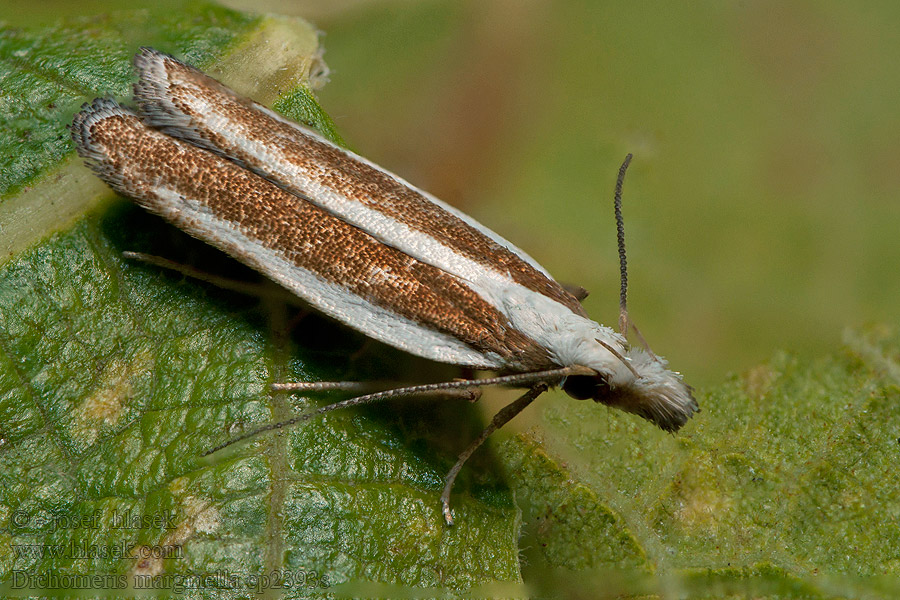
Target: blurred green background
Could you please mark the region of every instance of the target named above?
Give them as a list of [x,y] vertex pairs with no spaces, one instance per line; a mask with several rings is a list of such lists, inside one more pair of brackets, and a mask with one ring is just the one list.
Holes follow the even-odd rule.
[[[844,329],[871,322],[897,323],[900,294],[900,59],[900,6],[893,2],[713,1],[672,4],[518,0],[277,2],[234,0],[232,8],[302,15],[321,28],[332,80],[318,95],[351,147],[464,210],[526,250],[561,280],[582,285],[592,292],[585,305],[600,322],[616,322],[618,271],[611,200],[616,170],[627,151],[636,154],[625,192],[632,316],[654,348],[697,387],[719,381],[729,372],[746,370],[782,348],[818,356],[838,346]],[[33,5],[2,1],[0,18],[14,24],[37,24],[62,16],[108,11],[109,2],[45,2]]]

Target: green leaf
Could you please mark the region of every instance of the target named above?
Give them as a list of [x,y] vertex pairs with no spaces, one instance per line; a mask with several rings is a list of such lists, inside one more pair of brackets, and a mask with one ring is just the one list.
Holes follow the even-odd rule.
[[[528,565],[523,575],[545,593],[578,593],[589,580],[608,591],[608,596],[646,594],[697,598],[729,596],[828,598],[851,597],[890,598],[899,593],[900,539],[895,524],[899,515],[896,491],[900,394],[900,331],[883,328],[846,335],[847,347],[838,355],[812,360],[783,353],[712,390],[700,393],[701,412],[677,437],[650,430],[632,416],[614,412],[598,420],[595,406],[560,401],[545,408],[540,438],[521,434],[505,442],[500,450],[518,501],[523,507],[524,540]],[[570,577],[573,570],[581,573],[575,588]]]

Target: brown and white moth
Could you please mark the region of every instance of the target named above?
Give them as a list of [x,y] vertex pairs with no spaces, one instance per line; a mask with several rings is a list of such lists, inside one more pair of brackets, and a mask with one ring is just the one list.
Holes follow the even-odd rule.
[[689,387],[660,357],[629,345],[625,338],[624,288],[621,334],[589,319],[579,301],[524,252],[468,216],[378,166],[236,93],[194,68],[155,50],[144,47],[133,59],[139,80],[134,87],[137,114],[109,99],[97,99],[75,116],[71,131],[79,154],[109,186],[180,228],[271,278],[322,312],[379,341],[432,360],[501,373],[497,377],[402,388],[354,398],[264,429],[289,425],[336,408],[435,390],[503,384],[529,388],[522,397],[502,410],[448,474],[442,500],[445,519],[452,524],[449,499],[452,484],[463,463],[486,438],[551,386],[560,385],[572,397],[597,401],[641,416],[668,431],[680,429],[698,408]]

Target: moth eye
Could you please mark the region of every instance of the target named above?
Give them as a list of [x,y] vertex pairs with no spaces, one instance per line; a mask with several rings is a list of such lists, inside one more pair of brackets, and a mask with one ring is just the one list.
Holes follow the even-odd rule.
[[608,391],[608,387],[604,378],[600,375],[576,375],[567,377],[562,386],[563,390],[571,397],[579,400],[590,399],[596,399]]

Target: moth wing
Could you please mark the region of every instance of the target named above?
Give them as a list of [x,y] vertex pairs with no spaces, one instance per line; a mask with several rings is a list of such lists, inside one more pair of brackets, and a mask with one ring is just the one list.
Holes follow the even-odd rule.
[[196,69],[158,51],[145,48],[134,57],[139,80],[135,85],[135,97],[144,120],[162,131],[218,153],[368,233],[378,241],[399,250],[421,262],[434,266],[468,283],[486,297],[498,297],[517,286],[543,295],[581,316],[586,316],[578,300],[557,283],[532,257],[477,221],[353,152],[340,148],[309,128],[299,125],[240,95]]
[[147,126],[137,116],[112,101],[99,99],[76,116],[71,129],[79,153],[93,170],[113,188],[192,235],[219,248],[249,266],[270,277],[324,313],[376,339],[417,355],[443,362],[488,369],[511,368],[523,370],[537,364],[550,364],[543,348],[509,326],[505,316],[456,277],[383,244],[360,229],[230,161]]

